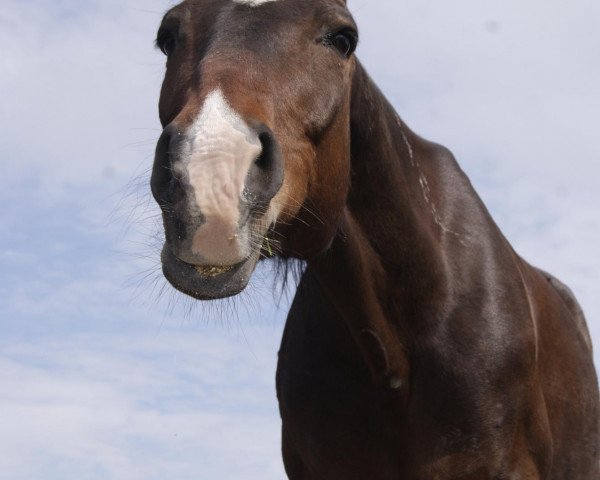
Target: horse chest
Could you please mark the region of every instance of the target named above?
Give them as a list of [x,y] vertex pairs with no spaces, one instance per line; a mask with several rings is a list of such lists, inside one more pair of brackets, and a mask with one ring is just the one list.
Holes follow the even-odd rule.
[[[322,297],[313,296],[308,303],[300,287],[300,300],[296,301],[289,314],[279,355],[277,374],[277,391],[283,426],[284,458],[290,479],[360,479],[387,480],[476,478],[492,457],[502,458],[506,452],[482,446],[491,439],[489,430],[479,430],[465,419],[490,412],[478,412],[475,400],[435,379],[435,368],[423,368],[420,374],[416,365],[413,378],[375,386],[355,343],[339,315]],[[473,472],[473,477],[454,476],[461,471]],[[426,475],[414,473],[426,468]]]
[[[309,479],[308,470],[318,478],[373,479],[397,479],[402,410],[395,397],[373,389],[369,373],[343,329],[333,326],[327,316],[298,318],[292,315],[288,320],[280,352],[277,376],[277,388],[281,415],[283,420],[284,458],[286,441],[294,445],[285,461],[290,479]],[[301,458],[298,462],[303,473],[290,471],[294,462],[293,457]]]

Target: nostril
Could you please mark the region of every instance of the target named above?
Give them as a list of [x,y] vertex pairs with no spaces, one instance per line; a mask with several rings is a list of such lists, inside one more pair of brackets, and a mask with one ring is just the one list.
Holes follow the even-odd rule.
[[283,164],[283,157],[274,134],[266,125],[257,122],[252,126],[257,135],[262,147],[260,155],[256,158],[247,175],[245,182],[245,198],[254,206],[250,208],[264,209],[272,198],[279,190],[282,184],[284,171]]
[[164,203],[167,199],[170,184],[173,179],[173,167],[172,169],[173,160],[179,151],[182,139],[182,133],[175,125],[169,124],[163,131],[157,143],[151,181],[151,189],[154,196],[160,203]]
[[259,133],[258,137],[262,147],[261,153],[255,161],[256,166],[262,170],[265,170],[269,168],[272,162],[273,154],[273,140],[271,136],[268,132]]

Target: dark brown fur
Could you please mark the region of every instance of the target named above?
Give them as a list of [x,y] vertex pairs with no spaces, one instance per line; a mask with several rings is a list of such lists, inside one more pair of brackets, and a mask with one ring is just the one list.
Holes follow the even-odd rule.
[[233,5],[230,0],[188,0],[168,14],[164,24],[175,23],[180,45],[170,59],[160,104],[162,125],[190,123],[208,92],[218,85],[226,91],[234,107],[245,117],[258,119],[272,129],[285,159],[285,184],[277,198],[285,204],[284,211],[269,233],[280,257],[304,259],[307,265],[287,320],[277,371],[277,391],[283,423],[282,445],[286,470],[290,480],[474,480],[493,479],[600,480],[599,397],[590,339],[582,312],[568,288],[550,275],[529,265],[512,250],[448,149],[421,139],[406,127],[354,57],[343,59],[316,41],[319,31],[352,22],[343,2],[331,0],[282,0],[253,8]]

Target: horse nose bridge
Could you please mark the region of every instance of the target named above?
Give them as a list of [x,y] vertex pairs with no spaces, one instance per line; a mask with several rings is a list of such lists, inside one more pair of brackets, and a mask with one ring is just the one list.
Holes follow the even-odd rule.
[[[170,148],[177,158],[175,170],[184,170],[183,176],[199,195],[208,187],[212,187],[214,193],[225,193],[226,198],[234,196],[250,204],[254,200],[263,203],[273,197],[283,182],[283,165],[282,156],[274,134],[268,125],[273,116],[268,102],[262,102],[257,96],[245,95],[242,88],[237,93],[225,94],[222,85],[205,94],[194,118],[185,126],[185,132],[175,127],[171,129],[171,141]],[[214,191],[217,187],[221,192]],[[202,204],[198,206],[202,211]]]
[[215,90],[207,96],[199,113],[186,132],[184,143],[179,148],[179,161],[190,184],[195,192],[197,207],[201,210],[218,208],[222,206],[223,202],[237,203],[242,194],[246,174],[254,160],[260,156],[262,148],[258,135],[228,103],[220,90]]
[[267,74],[268,66],[251,51],[245,50],[243,54],[244,62],[239,61],[241,53],[237,50],[233,51],[228,47],[218,48],[218,42],[201,62],[200,71],[201,83],[198,97],[192,102],[196,105],[204,103],[206,98],[216,91],[220,91],[233,110],[243,119],[249,122],[253,120],[261,122],[272,127],[275,116],[275,107],[276,91],[272,83],[271,75]]

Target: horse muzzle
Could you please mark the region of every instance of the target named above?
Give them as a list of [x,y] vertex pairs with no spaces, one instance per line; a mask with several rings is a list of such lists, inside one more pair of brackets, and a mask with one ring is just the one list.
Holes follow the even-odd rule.
[[162,209],[166,240],[161,257],[165,276],[175,288],[198,299],[215,299],[237,294],[246,286],[259,258],[265,235],[276,217],[270,202],[282,186],[284,173],[283,158],[273,133],[266,125],[256,121],[245,121],[228,106],[218,90],[207,97],[203,109],[193,123],[185,129],[172,122],[164,130],[158,142],[151,182],[153,196]]

